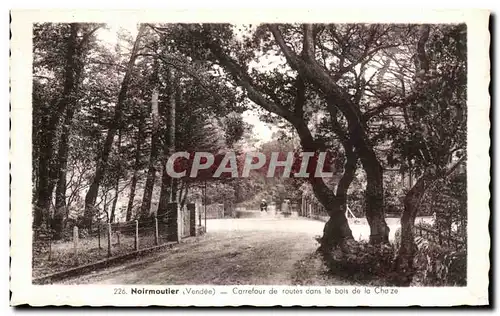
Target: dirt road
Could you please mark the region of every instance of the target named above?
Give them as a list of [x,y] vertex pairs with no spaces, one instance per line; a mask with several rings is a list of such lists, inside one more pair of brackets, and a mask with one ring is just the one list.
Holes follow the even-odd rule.
[[[283,285],[300,284],[320,285],[325,284],[341,284],[345,282],[330,279],[326,276],[323,265],[314,253],[318,245],[314,237],[321,234],[324,223],[318,221],[301,218],[283,218],[264,217],[260,218],[208,220],[207,226],[208,230],[206,235],[198,238],[198,240],[180,244],[171,249],[129,262],[88,275],[65,281],[65,284],[176,284],[212,284],[216,285],[239,284]],[[351,225],[355,239],[367,237],[368,231],[366,225]],[[391,227],[392,234],[396,228]]]

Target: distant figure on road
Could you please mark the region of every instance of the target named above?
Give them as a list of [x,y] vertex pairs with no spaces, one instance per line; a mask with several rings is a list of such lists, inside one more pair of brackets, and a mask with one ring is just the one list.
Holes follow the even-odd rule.
[[290,201],[288,199],[284,199],[286,200],[283,200],[283,202],[281,206],[281,210],[282,214],[289,215],[291,212],[289,204]]
[[260,204],[260,208],[261,212],[264,211],[268,212],[267,211],[267,203],[265,199],[262,199],[261,203]]

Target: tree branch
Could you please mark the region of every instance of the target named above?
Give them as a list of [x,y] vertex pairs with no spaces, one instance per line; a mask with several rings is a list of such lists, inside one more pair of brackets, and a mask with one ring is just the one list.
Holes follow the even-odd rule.
[[211,51],[217,58],[224,67],[231,75],[237,84],[244,88],[250,100],[258,104],[267,110],[284,118],[291,122],[295,121],[295,119],[290,111],[283,106],[270,101],[259,92],[252,80],[246,71],[232,58],[225,53],[220,46],[212,42],[206,44]]

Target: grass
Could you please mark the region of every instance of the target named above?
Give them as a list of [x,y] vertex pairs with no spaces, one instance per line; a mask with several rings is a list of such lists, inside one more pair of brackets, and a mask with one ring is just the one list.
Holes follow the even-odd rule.
[[[107,236],[102,236],[99,243],[99,239],[96,235],[91,237],[83,238],[79,239],[76,253],[73,241],[60,241],[52,242],[49,248],[48,243],[42,245],[38,244],[33,244],[32,273],[32,277],[35,278],[54,273],[59,272],[82,265],[88,264],[108,258],[108,240]],[[129,253],[135,251],[135,236],[132,234],[120,234],[119,241],[117,235],[113,234],[111,240],[111,255],[114,256]],[[155,245],[154,231],[143,231],[139,236],[139,249],[143,249],[151,247]],[[160,244],[166,242],[166,239],[160,236],[159,241]]]

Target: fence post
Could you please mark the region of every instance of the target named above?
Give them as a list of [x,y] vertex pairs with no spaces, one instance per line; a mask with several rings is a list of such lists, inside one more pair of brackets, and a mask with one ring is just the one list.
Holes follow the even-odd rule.
[[138,251],[139,249],[139,237],[138,232],[139,230],[138,221],[136,218],[135,223],[135,250]]
[[111,257],[112,254],[111,249],[111,242],[112,234],[111,223],[108,223],[108,253],[108,257]]
[[159,243],[158,225],[158,220],[156,216],[154,219],[155,225],[155,245],[158,245]]
[[75,226],[73,228],[73,235],[74,251],[75,256],[79,255],[78,254],[78,228],[79,227]]

